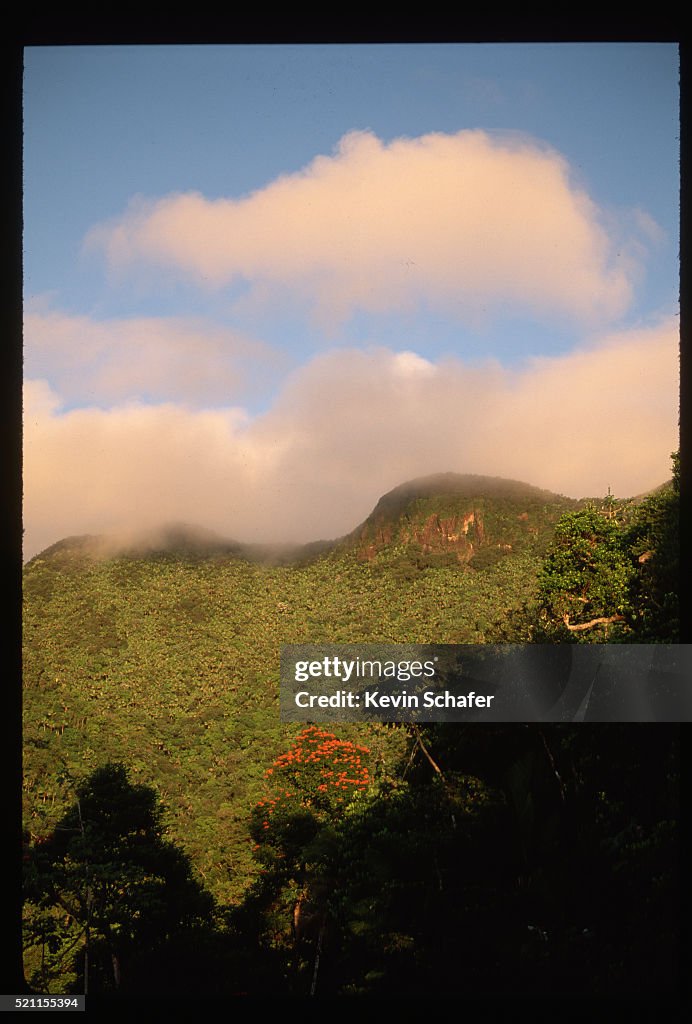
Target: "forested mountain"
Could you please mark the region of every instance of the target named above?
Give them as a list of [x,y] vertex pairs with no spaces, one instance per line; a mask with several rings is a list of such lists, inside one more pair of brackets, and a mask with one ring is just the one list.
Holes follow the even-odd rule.
[[677,480],[641,501],[575,501],[516,482],[447,474],[408,483],[383,496],[367,520],[344,539],[300,547],[258,548],[180,524],[114,548],[99,538],[72,538],[54,545],[26,564],[24,584],[24,769],[27,978],[37,991],[212,991],[233,994],[388,994],[496,991],[654,992],[674,983],[676,949],[677,727],[616,726],[349,725],[330,730],[279,723],[278,668],[281,643],[358,642],[481,643],[505,640],[552,642],[674,642],[677,638]]
[[490,477],[447,473],[409,481],[384,495],[366,521],[339,544],[340,550],[353,550],[359,558],[394,566],[414,565],[418,567],[468,564],[473,568],[487,568],[509,554],[524,551],[539,553],[545,550],[559,515],[578,506],[576,501],[519,482]]

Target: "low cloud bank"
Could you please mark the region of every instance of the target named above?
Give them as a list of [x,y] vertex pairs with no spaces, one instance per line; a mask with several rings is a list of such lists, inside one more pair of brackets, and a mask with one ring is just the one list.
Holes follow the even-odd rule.
[[572,496],[641,493],[670,476],[669,453],[678,446],[678,331],[674,320],[660,325],[603,337],[596,344],[560,357],[534,359],[521,370],[507,370],[494,360],[472,368],[456,357],[433,363],[412,352],[340,350],[320,355],[289,376],[271,409],[252,420],[240,406],[198,410],[173,402],[150,405],[128,402],[107,409],[85,408],[62,411],[65,399],[42,380],[29,380],[25,387],[25,558],[67,535],[147,528],[173,521],[196,523],[242,541],[306,541],[343,535],[365,517],[383,492],[415,476],[447,471],[481,473],[517,479]]

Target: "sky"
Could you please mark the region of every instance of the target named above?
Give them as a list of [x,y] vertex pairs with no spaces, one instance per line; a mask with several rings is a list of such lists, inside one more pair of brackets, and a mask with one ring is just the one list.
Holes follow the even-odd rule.
[[507,44],[76,46],[26,48],[24,79],[24,554],[27,559],[66,535],[114,533],[183,520],[241,541],[305,541],[341,537],[366,517],[382,494],[409,479],[439,472],[480,473],[520,480],[573,497],[640,494],[671,477],[670,453],[679,445],[679,75],[677,46],[665,43]]

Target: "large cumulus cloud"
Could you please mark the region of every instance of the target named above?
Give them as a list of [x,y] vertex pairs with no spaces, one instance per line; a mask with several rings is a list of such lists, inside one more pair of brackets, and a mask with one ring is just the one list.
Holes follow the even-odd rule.
[[567,163],[557,152],[527,137],[511,134],[492,136],[478,129],[450,135],[436,133],[384,143],[369,131],[347,133],[331,156],[319,156],[302,170],[279,178],[241,198],[209,199],[198,193],[177,193],[151,202],[139,197],[121,217],[93,228],[87,239],[88,248],[103,250],[110,266],[122,271],[144,263],[169,268],[213,289],[245,282],[250,304],[280,301],[282,294],[303,302],[322,327],[335,327],[355,312],[384,313],[409,309],[439,309],[470,323],[482,322],[497,308],[572,318],[585,323],[604,323],[622,314],[630,302],[643,240],[633,215],[629,239],[572,178]]

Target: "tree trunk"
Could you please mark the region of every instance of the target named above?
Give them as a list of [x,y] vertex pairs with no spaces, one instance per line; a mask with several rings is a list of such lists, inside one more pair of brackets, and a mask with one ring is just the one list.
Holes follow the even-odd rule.
[[121,976],[119,959],[115,953],[111,953],[112,960],[114,980],[115,988],[119,989],[121,980]]
[[310,992],[310,996],[314,996],[316,989],[319,965],[325,927],[324,922],[320,928],[319,933],[312,980]]

